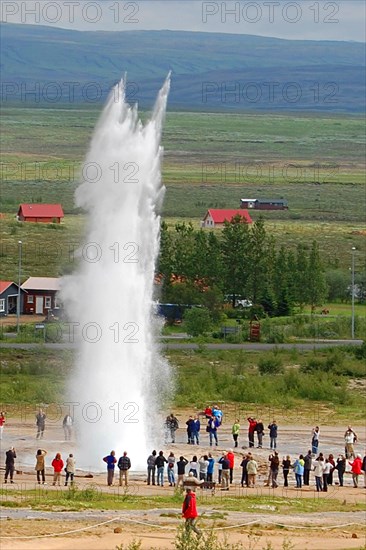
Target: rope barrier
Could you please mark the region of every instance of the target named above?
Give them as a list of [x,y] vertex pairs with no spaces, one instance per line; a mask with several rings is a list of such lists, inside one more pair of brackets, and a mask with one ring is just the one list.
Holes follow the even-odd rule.
[[[0,539],[35,539],[51,537],[63,536],[92,529],[120,520],[128,521],[133,523],[155,528],[170,530],[176,530],[176,527],[163,526],[146,522],[123,516],[116,516],[118,517],[85,527],[58,533],[38,535],[28,536],[0,536]],[[276,525],[284,528],[293,529],[305,529],[309,530],[313,529],[322,530],[329,530],[353,526],[360,526],[361,524],[354,522],[323,527],[319,526],[301,526],[281,524],[276,521],[262,520],[261,523],[272,525]],[[252,521],[225,527],[217,527],[201,529],[203,531],[214,531],[236,529],[259,523],[258,519]]]

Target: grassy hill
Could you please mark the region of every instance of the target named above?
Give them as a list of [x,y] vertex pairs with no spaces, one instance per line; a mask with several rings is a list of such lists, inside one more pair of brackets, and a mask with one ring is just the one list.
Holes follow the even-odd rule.
[[86,32],[31,25],[1,24],[2,43],[1,64],[3,81],[15,86],[3,89],[2,99],[7,101],[20,100],[28,104],[35,103],[36,96],[24,93],[37,83],[37,104],[74,103],[90,103],[103,100],[111,86],[127,71],[130,84],[128,90],[130,100],[139,102],[142,107],[150,106],[157,91],[169,70],[174,71],[169,104],[171,108],[191,110],[225,110],[318,111],[359,113],[364,111],[364,49],[361,43],[348,42],[287,40],[255,36],[212,33],[163,31]]

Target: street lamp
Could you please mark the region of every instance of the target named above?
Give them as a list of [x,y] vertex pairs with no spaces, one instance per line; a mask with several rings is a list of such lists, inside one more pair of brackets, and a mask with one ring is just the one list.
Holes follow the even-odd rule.
[[355,335],[355,255],[356,247],[352,247],[352,253],[351,284],[351,297],[352,309],[351,318],[352,316],[351,325],[351,338],[354,339]]
[[20,322],[21,300],[21,277],[22,255],[22,241],[18,241],[18,287],[17,308],[17,334],[19,334],[20,326]]

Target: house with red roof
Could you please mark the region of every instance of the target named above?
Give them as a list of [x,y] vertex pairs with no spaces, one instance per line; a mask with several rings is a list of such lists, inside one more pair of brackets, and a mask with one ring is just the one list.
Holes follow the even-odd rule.
[[21,204],[19,207],[17,217],[19,221],[27,222],[42,223],[61,223],[61,219],[64,218],[64,213],[61,204]]
[[223,226],[225,221],[229,222],[235,217],[239,215],[242,219],[243,223],[251,224],[252,220],[247,210],[239,209],[209,209],[201,223],[201,226],[205,228],[213,228]]
[[[10,314],[17,314],[17,305],[19,288],[17,284],[11,281],[0,281],[0,317],[6,316]],[[20,289],[20,298],[21,302],[20,307],[20,312],[22,313],[26,294],[26,290]]]

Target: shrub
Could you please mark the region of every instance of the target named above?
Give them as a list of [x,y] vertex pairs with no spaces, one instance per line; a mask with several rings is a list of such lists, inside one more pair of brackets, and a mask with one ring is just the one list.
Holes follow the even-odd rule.
[[366,360],[366,342],[362,342],[364,343],[360,346],[359,346],[352,348],[352,352],[353,351],[355,357],[360,360]]
[[186,310],[184,314],[184,326],[188,334],[192,336],[198,336],[203,334],[209,331],[211,327],[211,320],[209,311],[205,308],[194,308]]
[[258,370],[261,375],[270,374],[279,374],[283,372],[283,368],[282,361],[280,357],[273,354],[272,356],[266,357],[261,358],[258,363]]

